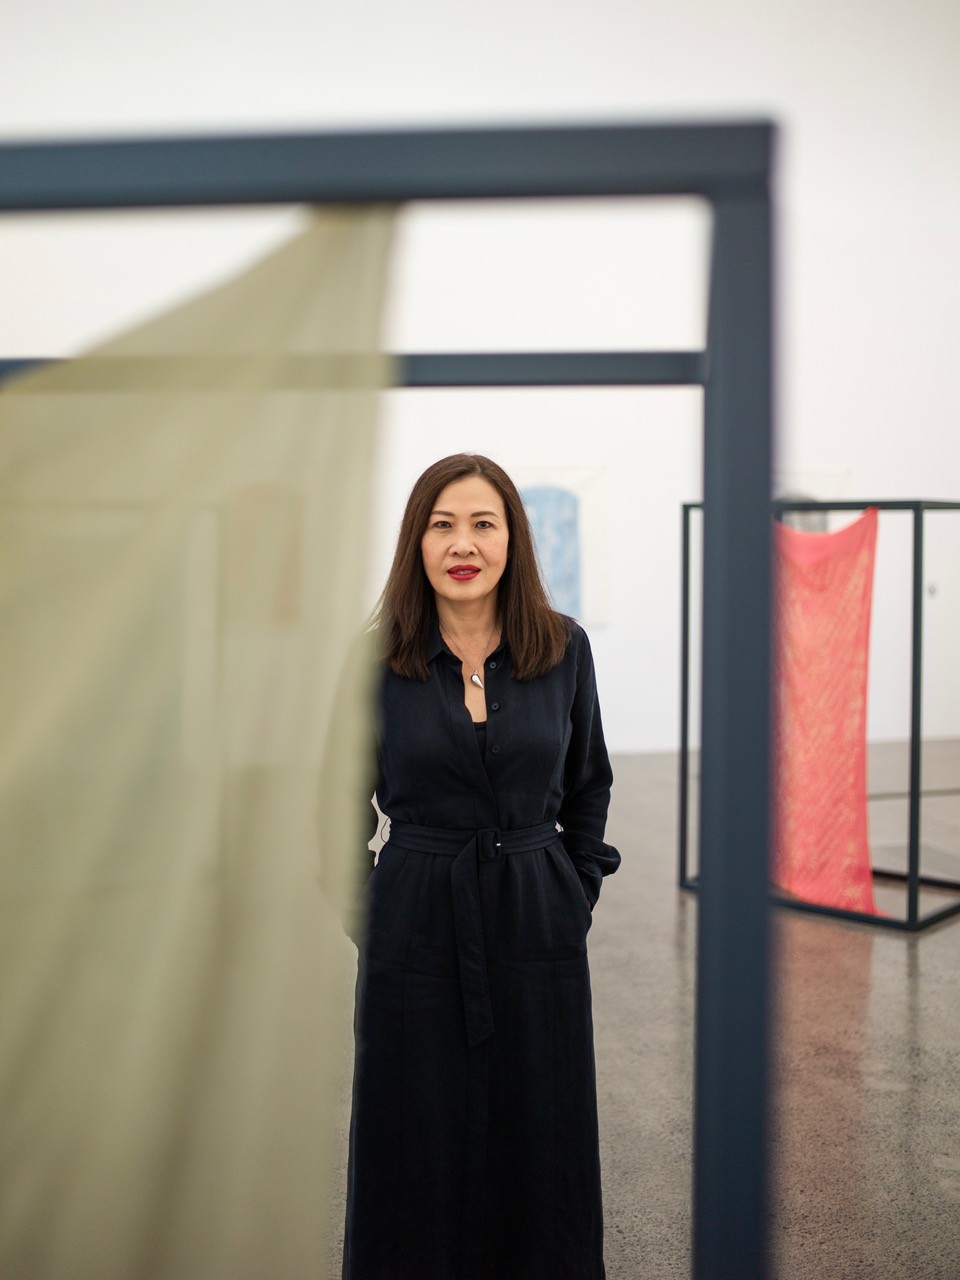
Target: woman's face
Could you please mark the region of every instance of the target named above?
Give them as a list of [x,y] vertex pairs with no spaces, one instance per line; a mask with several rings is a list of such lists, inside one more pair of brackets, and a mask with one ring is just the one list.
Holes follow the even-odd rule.
[[438,597],[452,603],[477,603],[494,593],[506,567],[509,535],[504,504],[496,488],[481,476],[468,476],[448,484],[439,494],[421,542],[422,559],[428,579]]

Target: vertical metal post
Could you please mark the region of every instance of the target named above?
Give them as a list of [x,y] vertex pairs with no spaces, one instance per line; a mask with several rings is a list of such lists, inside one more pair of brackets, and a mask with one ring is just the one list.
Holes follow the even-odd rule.
[[682,571],[681,594],[681,693],[680,758],[678,832],[678,884],[682,887],[687,883],[688,869],[689,710],[690,618],[690,522],[691,510],[689,504],[682,504]]
[[721,198],[715,202],[708,369],[705,398],[703,655],[697,1007],[696,1030],[693,1251],[695,1280],[765,1280],[768,1276],[768,1038],[770,950],[768,884],[771,638],[772,308],[770,203],[767,191]]
[[911,928],[917,928],[919,915],[921,769],[923,603],[924,519],[923,508],[918,503],[913,509],[912,642],[911,675],[911,726],[910,749],[908,877],[908,923]]

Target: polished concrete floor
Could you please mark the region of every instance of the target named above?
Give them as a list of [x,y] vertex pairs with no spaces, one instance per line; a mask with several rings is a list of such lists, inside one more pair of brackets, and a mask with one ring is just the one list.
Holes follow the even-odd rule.
[[[777,993],[773,1239],[779,1280],[960,1280],[960,917],[913,937],[790,911],[776,913]],[[591,935],[606,1233],[608,1280],[671,1280],[689,1276],[691,1129],[696,898],[675,889],[676,815],[676,758],[668,754],[619,757],[608,837],[623,853],[622,869],[605,886]],[[924,858],[931,871],[960,880],[960,794],[925,801]],[[887,798],[871,802],[871,840],[887,866],[897,866],[905,828],[905,801]],[[924,787],[941,792],[960,786],[960,742],[929,743],[925,759]],[[871,753],[870,791],[887,794],[905,790],[905,750],[893,745]],[[343,1134],[334,1213],[334,1253],[342,1220]],[[884,910],[900,908],[902,891],[884,891]],[[330,1274],[339,1276],[339,1258],[333,1256]]]

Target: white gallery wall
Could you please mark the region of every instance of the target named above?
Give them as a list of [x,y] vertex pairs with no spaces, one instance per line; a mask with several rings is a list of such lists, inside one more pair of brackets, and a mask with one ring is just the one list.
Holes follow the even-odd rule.
[[[779,469],[784,486],[819,496],[960,498],[960,246],[960,167],[956,162],[960,104],[960,7],[946,0],[815,0],[811,3],[586,0],[456,7],[442,0],[238,3],[171,0],[148,9],[111,0],[58,0],[33,8],[0,1],[0,139],[378,125],[772,117],[782,126],[779,174]],[[588,573],[600,579],[587,620],[597,657],[608,737],[616,751],[670,749],[678,737],[680,503],[700,498],[699,394],[688,390],[393,392],[386,399],[375,510],[357,514],[376,528],[369,596],[382,580],[405,493],[424,465],[463,448],[488,452],[520,477],[591,474],[595,529],[605,527],[605,550],[591,553]],[[397,350],[698,346],[702,341],[708,216],[696,201],[412,207],[401,217],[385,341]],[[225,276],[289,235],[299,222],[296,210],[15,218],[0,221],[0,356],[71,354]],[[909,557],[906,516],[881,518],[869,719],[872,739],[903,738],[908,727]],[[930,518],[927,570],[926,730],[932,737],[960,734],[960,513]]]

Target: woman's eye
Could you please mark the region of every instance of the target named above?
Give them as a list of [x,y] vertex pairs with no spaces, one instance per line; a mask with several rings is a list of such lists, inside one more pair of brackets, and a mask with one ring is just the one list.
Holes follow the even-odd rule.
[[435,522],[433,528],[444,529],[450,527],[449,522],[443,520],[439,520]]
[[491,528],[493,527],[491,522],[487,521],[478,521],[476,527],[484,529]]

